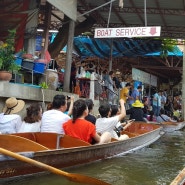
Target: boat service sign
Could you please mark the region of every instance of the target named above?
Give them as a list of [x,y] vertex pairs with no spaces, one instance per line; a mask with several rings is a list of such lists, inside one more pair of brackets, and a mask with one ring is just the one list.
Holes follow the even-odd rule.
[[124,37],[130,37],[128,38],[135,37],[159,37],[161,32],[161,27],[159,26],[154,26],[152,27],[135,27],[117,28],[96,28],[95,31],[94,38],[107,38]]

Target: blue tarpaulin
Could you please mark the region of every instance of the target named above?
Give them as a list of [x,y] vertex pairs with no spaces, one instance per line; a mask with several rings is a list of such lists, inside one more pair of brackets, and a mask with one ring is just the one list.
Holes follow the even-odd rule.
[[149,53],[151,53],[160,52],[161,48],[161,42],[160,40],[148,39],[125,39],[121,38],[109,39],[104,39],[90,38],[82,36],[80,36],[74,38],[74,50],[81,56],[96,56],[100,58],[109,58],[111,55],[111,44],[112,46],[112,57],[121,57],[128,56],[132,57],[143,56]]
[[[173,52],[169,52],[168,50],[168,56],[177,56],[182,57],[183,56],[183,52],[176,46],[174,46]],[[147,56],[160,56],[160,52],[152,52],[154,53],[149,53],[145,55]]]
[[[158,39],[128,39],[123,38],[105,39],[90,38],[88,37],[80,36],[74,38],[74,49],[79,56],[86,57],[95,56],[101,58],[110,58],[111,54],[111,44],[112,46],[112,57],[122,57],[126,56],[130,57],[145,56],[160,56],[161,47],[162,41]],[[173,52],[168,52],[168,56],[183,56],[183,54],[176,45]]]

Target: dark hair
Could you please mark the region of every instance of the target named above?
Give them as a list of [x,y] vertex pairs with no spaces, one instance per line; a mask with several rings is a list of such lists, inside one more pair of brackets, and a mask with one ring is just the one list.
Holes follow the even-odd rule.
[[75,123],[76,119],[82,116],[84,111],[87,109],[87,104],[86,106],[85,100],[79,99],[75,101],[73,107],[73,112],[72,110],[73,114],[72,112],[73,119],[73,123]]
[[66,111],[69,111],[69,109],[71,102],[67,102],[67,107]]
[[47,106],[47,110],[51,110],[52,108],[52,102],[50,102]]
[[116,116],[118,112],[118,106],[116,105],[111,105],[111,117]]
[[89,110],[92,110],[94,105],[92,99],[86,99],[85,101],[87,106]]
[[110,70],[109,75],[111,75],[115,72],[111,71]]
[[35,104],[31,104],[26,110],[27,110],[27,114],[25,118],[24,119],[25,122],[29,123],[33,123],[37,122],[41,120],[41,116],[40,111],[42,107],[41,108],[41,104],[37,103],[33,103]]
[[148,100],[147,97],[143,97],[142,103],[143,102],[144,103]]
[[100,109],[98,109],[101,116],[102,117],[107,117],[111,107],[110,106],[109,104],[103,104],[98,108]]
[[142,86],[138,86],[137,89],[142,89]]
[[65,105],[66,103],[66,97],[63,95],[55,95],[53,99],[52,106],[53,109],[59,109],[60,107]]
[[107,72],[107,70],[103,70],[103,72],[101,73],[106,74]]
[[154,116],[154,112],[152,111],[149,112],[150,117],[149,115],[149,121],[153,121]]
[[127,87],[132,85],[130,83],[126,83],[125,87],[126,86]]
[[160,110],[160,115],[163,114],[165,114],[165,111],[162,107]]

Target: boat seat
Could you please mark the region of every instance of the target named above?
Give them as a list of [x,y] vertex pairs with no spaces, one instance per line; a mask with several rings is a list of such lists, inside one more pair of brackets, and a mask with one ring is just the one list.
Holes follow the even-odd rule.
[[90,144],[86,142],[76,138],[71,137],[71,136],[59,134],[53,133],[41,133],[37,132],[36,134],[35,132],[36,142],[37,142],[47,147],[52,149],[56,149],[57,147],[57,137],[61,137],[59,139],[59,148],[67,148],[74,147],[85,146],[89,146]]
[[74,138],[70,136],[54,133],[47,133],[33,132],[31,133],[18,133],[12,134],[10,135],[14,135],[22,137],[33,141],[50,149],[56,149],[57,147],[57,137],[61,136],[60,137],[59,142],[59,147],[57,148],[68,148],[72,147],[87,146],[92,145],[88,143],[79,139],[75,138]]
[[50,149],[32,140],[30,140],[35,138],[30,135],[32,134],[26,134],[27,138],[28,136],[32,139],[29,139],[22,137],[18,135],[4,134],[0,134],[0,147],[4,148],[13,152],[25,152],[30,151],[34,152],[39,151],[44,151]]

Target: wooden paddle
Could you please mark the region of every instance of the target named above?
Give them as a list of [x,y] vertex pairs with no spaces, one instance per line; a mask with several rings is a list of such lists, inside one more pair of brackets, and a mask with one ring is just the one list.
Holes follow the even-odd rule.
[[178,185],[182,184],[183,185],[185,182],[184,178],[185,176],[185,167],[175,178],[170,184],[171,185]]
[[56,168],[43,163],[29,158],[16,153],[10,151],[2,148],[0,148],[0,153],[1,153],[8,156],[12,157],[21,161],[26,162],[28,163],[36,166],[49,171],[55,174],[60,175],[66,178],[71,181],[81,183],[95,185],[110,185],[109,183],[99,180],[95,178],[86,176],[84,175],[72,173],[70,173],[60,170]]

